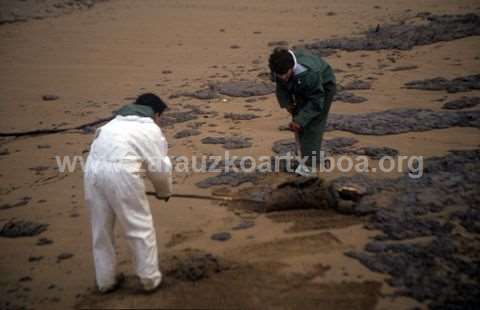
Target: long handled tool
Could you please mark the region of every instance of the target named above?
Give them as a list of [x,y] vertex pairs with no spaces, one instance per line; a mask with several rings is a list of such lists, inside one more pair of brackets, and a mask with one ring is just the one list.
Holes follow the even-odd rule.
[[[218,201],[231,202],[235,201],[240,202],[261,203],[265,202],[264,201],[251,199],[247,198],[238,198],[226,196],[212,196],[208,195],[192,194],[181,194],[175,193],[171,195],[171,197],[182,198],[196,199],[209,200]],[[156,196],[155,192],[151,192],[149,191],[145,194],[152,196]]]
[[301,158],[302,158],[302,152],[301,148],[300,137],[298,132],[294,132],[295,139],[296,151],[298,157]]

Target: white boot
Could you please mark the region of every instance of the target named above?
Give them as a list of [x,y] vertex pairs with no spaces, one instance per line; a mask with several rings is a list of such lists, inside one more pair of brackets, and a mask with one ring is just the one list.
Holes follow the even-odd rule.
[[142,288],[144,292],[149,293],[154,291],[159,287],[162,282],[162,277],[160,276],[161,277],[156,277],[152,279],[140,279],[141,285],[142,283]]
[[102,287],[98,287],[98,291],[102,294],[107,294],[116,290],[122,285],[125,280],[125,275],[124,277],[123,273],[119,273],[121,274],[117,274],[115,278],[115,283],[114,283],[111,285]]
[[315,176],[315,175],[311,169],[307,166],[303,164],[299,164],[295,171],[296,174],[302,176],[307,177],[311,177]]

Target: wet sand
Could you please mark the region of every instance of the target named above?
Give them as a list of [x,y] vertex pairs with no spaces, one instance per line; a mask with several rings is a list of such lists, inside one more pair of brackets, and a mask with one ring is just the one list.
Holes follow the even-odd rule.
[[[47,230],[34,237],[0,238],[0,306],[7,309],[28,308],[255,308],[316,309],[324,307],[344,309],[402,309],[414,307],[426,308],[428,302],[391,294],[396,290],[387,283],[388,275],[372,271],[345,252],[362,250],[379,231],[365,229],[366,219],[329,210],[267,215],[232,209],[214,202],[175,198],[166,203],[150,199],[156,227],[162,269],[166,274],[166,286],[153,295],[136,294],[130,254],[118,228],[120,270],[128,276],[126,286],[113,294],[101,296],[95,292],[89,218],[83,200],[82,170],[64,174],[57,171],[55,156],[86,156],[94,134],[78,131],[65,133],[0,140],[0,206],[15,206],[0,209],[0,227],[12,219],[49,224]],[[229,150],[233,155],[272,156],[273,141],[292,138],[291,132],[278,130],[279,126],[288,124],[289,116],[280,109],[273,94],[256,97],[233,97],[220,94],[217,98],[203,100],[177,94],[206,88],[209,84],[241,79],[258,80],[259,74],[268,72],[269,42],[287,41],[290,46],[336,37],[349,37],[380,24],[399,22],[423,12],[438,14],[462,14],[480,11],[477,1],[398,1],[386,4],[368,0],[339,2],[243,1],[118,1],[101,2],[86,10],[76,10],[60,16],[1,25],[0,132],[73,127],[105,117],[140,93],[151,91],[166,99],[172,112],[189,111],[189,105],[214,113],[196,115],[196,119],[167,126],[165,130],[172,156],[209,154],[222,155],[226,149],[220,144],[203,144],[202,139],[211,136],[238,136],[251,138],[251,147]],[[335,101],[331,113],[353,115],[402,108],[420,108],[440,112],[444,103],[464,96],[479,97],[479,89],[458,93],[409,89],[404,87],[407,82],[438,77],[449,79],[480,73],[480,39],[475,36],[415,47],[411,50],[339,51],[325,58],[336,69],[338,82],[344,85],[353,80],[371,81],[370,89],[350,91],[368,100],[357,104]],[[326,133],[326,138],[352,137],[358,140],[356,146],[391,147],[402,155],[445,156],[449,150],[478,150],[480,138],[478,128],[453,126],[441,129],[376,136],[333,130]],[[209,194],[219,188],[200,188],[194,185],[212,174],[175,174],[175,192]],[[192,263],[192,254],[200,272],[186,277],[177,271]],[[235,120],[223,117],[225,113],[254,114],[259,117],[249,120]],[[179,139],[173,137],[179,132],[196,126],[200,134]],[[228,232],[232,238],[223,242],[210,239],[212,234]],[[267,178],[266,182],[281,182],[289,176],[278,174]],[[373,178],[398,178],[398,172],[387,174],[371,174]],[[337,171],[322,176],[330,181],[345,174]],[[245,221],[253,221],[254,225],[245,229],[232,229]],[[53,243],[37,246],[40,238],[48,238]],[[248,183],[228,189],[234,192],[253,184]],[[44,95],[57,96],[57,100],[43,100]],[[461,111],[478,111],[478,105]],[[402,66],[410,66],[410,70],[395,70]]]

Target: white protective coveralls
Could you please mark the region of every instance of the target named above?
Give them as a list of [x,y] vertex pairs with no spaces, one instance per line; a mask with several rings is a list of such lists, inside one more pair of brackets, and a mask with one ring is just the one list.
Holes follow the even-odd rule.
[[130,116],[117,116],[111,121],[97,130],[96,137],[92,144],[85,168],[84,183],[86,204],[90,208],[93,243],[93,253],[97,284],[100,291],[105,291],[116,285],[116,257],[113,234],[115,221],[118,220],[134,257],[136,273],[145,289],[157,287],[161,281],[162,276],[159,270],[155,228],[148,201],[145,192],[144,176],[148,177],[153,184],[158,197],[166,198],[171,195],[172,185],[171,174],[172,166],[167,154],[168,144],[160,128],[150,117]]

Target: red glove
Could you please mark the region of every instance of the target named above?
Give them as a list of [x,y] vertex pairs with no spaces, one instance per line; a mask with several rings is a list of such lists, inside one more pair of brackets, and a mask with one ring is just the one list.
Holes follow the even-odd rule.
[[297,123],[293,121],[289,123],[289,129],[293,131],[294,132],[298,133],[302,131],[302,126]]

